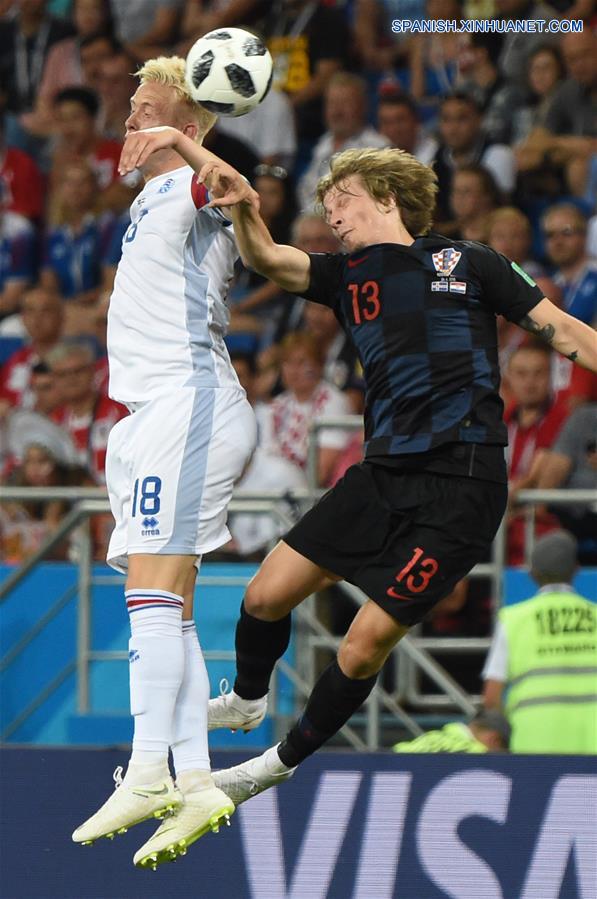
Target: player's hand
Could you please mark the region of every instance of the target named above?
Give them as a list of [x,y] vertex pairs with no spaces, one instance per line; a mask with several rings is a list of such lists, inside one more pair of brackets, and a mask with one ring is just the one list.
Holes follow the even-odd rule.
[[118,166],[118,171],[121,176],[125,175],[141,167],[152,153],[162,149],[174,148],[181,136],[181,132],[171,126],[157,126],[127,133]]
[[201,169],[198,175],[198,181],[206,184],[211,196],[209,207],[227,207],[243,203],[259,208],[259,198],[257,193],[238,171],[231,166],[223,162],[216,162],[212,161],[205,164]]

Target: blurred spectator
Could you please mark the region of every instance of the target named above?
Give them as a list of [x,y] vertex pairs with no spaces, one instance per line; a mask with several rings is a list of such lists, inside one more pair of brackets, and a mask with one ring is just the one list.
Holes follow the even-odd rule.
[[[543,343],[538,343],[520,345],[511,355],[508,367],[508,380],[514,401],[505,412],[504,419],[508,429],[508,471],[510,512],[508,519],[508,560],[510,564],[521,564],[524,558],[524,517],[516,508],[516,498],[519,490],[535,488],[538,484],[544,451],[552,446],[557,438],[568,415],[566,404],[553,398],[551,391],[551,350]],[[556,523],[553,517],[539,513],[536,517],[536,526],[538,534],[554,527]]]
[[[295,464],[261,443],[262,428],[259,428],[258,445],[250,463],[236,487],[236,491],[241,495],[243,491],[257,492],[274,490],[285,494],[292,489],[306,486],[306,477],[301,468]],[[233,546],[228,546],[243,556],[251,556],[256,553],[263,555],[273,540],[281,536],[287,529],[283,522],[273,516],[260,515],[247,513],[236,513],[229,517],[229,526],[233,539]],[[231,353],[231,359],[239,380],[256,412],[258,424],[268,417],[263,404],[257,400],[255,390],[255,381],[257,373],[255,358],[251,355]],[[296,520],[297,510],[295,504],[287,501],[280,501],[279,508],[288,521]]]
[[532,553],[530,574],[540,588],[536,596],[505,607],[500,611],[492,644],[483,672],[485,705],[491,709],[499,707],[506,688],[505,708],[512,730],[511,751],[525,753],[597,754],[597,703],[595,695],[595,659],[593,637],[595,629],[595,605],[577,593],[571,585],[577,566],[577,546],[573,536],[563,531],[557,531],[538,540]]
[[581,197],[585,194],[589,177],[589,161],[595,153],[597,133],[597,35],[588,27],[580,33],[562,35],[561,48],[569,77],[555,90],[545,117],[544,127],[537,127],[528,137],[523,148],[528,156],[525,160],[527,167],[538,166],[545,160],[562,169],[566,175],[568,187],[573,194]]
[[220,117],[218,124],[220,131],[246,142],[263,164],[280,165],[288,169],[292,167],[296,155],[297,147],[294,114],[287,96],[281,91],[272,88],[261,103],[247,115],[236,117]]
[[259,163],[259,159],[249,145],[243,140],[224,132],[219,126],[219,119],[203,139],[203,146],[235,168],[248,179],[252,179],[254,170]]
[[[523,85],[527,66],[527,62],[530,56],[538,45],[557,42],[560,35],[525,31],[516,32],[512,31],[505,35],[498,62],[500,71],[504,77],[516,85]],[[537,19],[550,20],[558,18],[557,14],[553,8],[540,0],[495,0],[497,18],[507,20],[520,20]]]
[[428,731],[415,739],[398,743],[393,746],[393,751],[399,753],[470,753],[477,754],[503,752],[508,750],[510,738],[510,726],[504,715],[494,710],[480,711],[467,723],[461,722],[449,723],[439,730]]
[[120,45],[110,32],[100,31],[81,38],[79,47],[82,78],[82,85],[95,91],[97,88],[102,65],[106,61],[121,50]]
[[363,393],[356,375],[357,361],[356,350],[352,341],[341,327],[339,322],[331,308],[319,303],[307,301],[303,312],[304,330],[318,343],[324,363],[324,376],[327,381],[346,393],[351,401],[352,411],[357,412],[362,411],[362,401]]
[[453,222],[449,230],[444,227],[442,231],[459,240],[472,240],[485,242],[487,238],[488,222],[489,215],[499,204],[499,191],[493,177],[489,171],[479,164],[460,166],[453,174],[450,195],[450,209]]
[[52,372],[60,386],[61,406],[53,411],[52,418],[69,433],[77,450],[79,463],[88,469],[97,483],[105,483],[105,464],[107,444],[109,433],[114,424],[128,414],[126,408],[98,392],[95,381],[94,353],[87,342],[73,342],[60,343],[46,356]]
[[253,24],[264,4],[259,0],[224,0],[224,2],[206,2],[195,0],[185,0],[183,13],[179,31],[182,38],[176,48],[179,55],[186,55],[194,42],[209,31],[232,26],[245,26]]
[[565,406],[552,399],[550,383],[550,369],[551,349],[543,343],[537,342],[522,345],[512,353],[508,366],[509,380],[515,401],[505,412],[505,420],[508,430],[508,473],[511,496],[521,490],[536,486],[540,464],[540,451],[551,446],[556,439],[567,417],[567,410]]
[[[503,206],[491,213],[488,218],[487,243],[491,248],[504,255],[511,261],[515,263],[534,279],[541,277],[544,273],[543,268],[530,255],[532,240],[532,230],[530,221],[524,213],[514,206]],[[551,295],[546,294],[550,299],[554,299]]]
[[261,26],[274,62],[274,88],[286,92],[296,113],[297,133],[300,141],[313,141],[322,133],[322,98],[331,75],[344,66],[350,44],[350,37],[344,16],[337,10],[310,0],[276,0],[275,4],[262,4],[265,17]]
[[[291,230],[291,244],[307,253],[337,253],[340,249],[340,244],[330,227],[320,215],[313,212],[301,213],[294,221]],[[304,310],[306,302],[304,298],[293,295],[286,295],[282,308],[282,315],[278,323],[278,328],[274,339],[279,342],[286,333],[297,330],[302,326]]]
[[[559,306],[561,298],[559,290],[553,282],[548,285],[543,277],[543,270],[539,264],[529,256],[532,240],[532,232],[530,220],[515,206],[503,206],[490,213],[488,220],[486,242],[491,248],[505,256],[525,271],[532,278],[542,280],[541,286],[545,295]],[[500,368],[502,375],[501,394],[506,406],[514,401],[508,381],[508,362],[513,351],[526,341],[528,335],[516,324],[508,321],[500,315],[497,320]],[[557,364],[557,359],[561,358],[559,354],[553,354],[552,365]],[[571,363],[571,368],[580,369]]]
[[46,361],[41,361],[32,367],[30,379],[30,387],[33,397],[33,410],[45,416],[50,416],[53,411],[57,408],[60,402],[60,395],[56,381]]
[[57,122],[58,137],[52,158],[51,189],[55,189],[62,180],[66,166],[76,161],[86,161],[95,173],[100,194],[98,200],[102,208],[120,211],[132,203],[134,192],[123,184],[118,173],[118,163],[123,143],[100,137],[96,127],[96,120],[99,108],[98,96],[92,91],[83,87],[64,89],[57,94],[54,105]]
[[2,178],[0,178],[0,320],[4,319],[18,309],[25,290],[35,279],[37,242],[35,230],[27,218],[8,209],[7,204],[8,198]]
[[502,36],[494,33],[471,33],[461,35],[459,45],[458,64],[459,72],[457,82],[458,89],[467,93],[474,97],[482,113],[482,125],[484,133],[495,143],[510,143],[513,117],[523,100],[523,95],[519,87],[507,81],[500,73],[497,64],[502,44]]
[[100,101],[100,107],[97,122],[97,130],[103,137],[118,141],[122,141],[125,131],[125,122],[130,114],[130,99],[139,85],[133,74],[137,65],[121,47],[117,52],[113,53],[100,63],[96,85]]
[[[56,95],[61,89],[83,85],[84,79],[81,64],[81,41],[91,35],[110,31],[110,14],[109,5],[102,0],[74,0],[72,16],[72,22],[76,31],[75,35],[59,41],[51,47],[46,60],[33,111],[22,114],[20,122],[31,133],[42,136],[52,133],[54,123],[53,102]],[[93,82],[87,82],[91,87]]]
[[259,195],[260,203],[260,214],[264,219],[274,240],[279,243],[287,243],[290,238],[290,228],[296,214],[296,204],[292,182],[288,175],[287,170],[280,166],[261,163],[255,169],[253,173],[253,186]]
[[[432,96],[444,95],[451,92],[456,82],[458,49],[460,36],[452,30],[427,34],[418,34],[414,35],[409,51],[410,77],[410,92],[417,101]],[[426,0],[426,18],[434,20],[459,20],[463,18],[462,0]]]
[[331,487],[342,477],[345,475],[350,466],[357,464],[363,460],[364,450],[364,441],[365,437],[364,428],[359,429],[361,430],[347,432],[347,441],[346,445],[338,458],[331,475],[329,483]]
[[460,166],[478,163],[488,170],[494,177],[501,191],[507,194],[513,190],[515,181],[515,169],[513,151],[505,144],[494,144],[483,134],[480,111],[473,98],[465,94],[456,93],[443,99],[440,110],[439,129],[441,143],[433,161],[438,178],[439,190],[437,202],[437,219],[444,222],[449,216],[448,207],[450,189],[454,170]]
[[[555,443],[544,455],[537,483],[538,489],[560,488],[593,490],[597,489],[597,402],[578,407],[569,418]],[[573,533],[581,543],[580,557],[582,564],[597,564],[597,504],[558,505],[554,510],[563,525]]]
[[7,195],[6,203],[9,211],[22,215],[34,222],[40,221],[45,204],[44,180],[34,159],[27,153],[17,148],[7,146],[5,131],[5,114],[0,109],[0,177]]
[[[311,425],[323,417],[350,414],[349,401],[343,393],[323,379],[323,360],[320,348],[310,335],[301,332],[288,334],[281,343],[281,375],[284,392],[274,399],[268,409],[268,419],[264,426],[260,444],[269,451],[277,452],[302,469],[306,470],[310,429]],[[318,456],[318,484],[327,485],[340,454],[347,442],[346,435],[342,431],[334,429],[322,429],[317,434]]]
[[[290,237],[290,227],[296,212],[296,204],[293,188],[286,169],[280,166],[261,163],[254,169],[253,186],[259,195],[260,203],[260,213],[274,240],[280,244],[288,244]],[[233,315],[250,313],[261,318],[267,316],[272,336],[278,319],[282,312],[281,304],[273,302],[282,294],[279,287],[262,276],[247,269],[239,262],[237,268],[238,272],[236,280],[235,293],[241,290],[245,293],[233,307]]]
[[[556,135],[575,135],[587,137],[597,137],[597,102],[595,96],[597,85],[597,36],[593,30],[587,27],[582,32],[563,35],[560,43],[568,77],[558,88],[548,110],[545,123],[548,130]],[[587,151],[595,145],[587,142]]]
[[328,172],[330,159],[334,154],[350,148],[379,148],[388,146],[389,141],[367,124],[367,102],[366,83],[358,76],[344,72],[338,72],[331,77],[325,91],[325,110],[324,115],[326,131],[315,145],[309,166],[301,178],[298,188],[299,205],[304,211],[313,207],[318,180]]
[[[42,544],[58,527],[68,508],[66,503],[59,501],[30,501],[3,503],[0,507],[0,554],[3,561],[12,564],[19,564],[38,550]],[[25,451],[22,465],[13,472],[9,480],[10,486],[31,487],[88,486],[92,483],[84,469],[73,467],[61,461],[45,446],[31,442]],[[64,559],[68,552],[68,542],[57,546],[50,554],[49,558]]]
[[25,330],[30,340],[28,344],[11,355],[0,370],[0,399],[8,401],[12,406],[19,406],[30,409],[34,401],[31,391],[31,372],[34,365],[46,359],[47,355],[60,339],[63,325],[63,316],[61,299],[58,295],[44,288],[36,287],[25,293],[22,303],[22,318]]
[[397,65],[403,67],[408,61],[408,55],[413,43],[413,36],[395,35],[391,32],[391,24],[394,19],[411,20],[419,21],[425,17],[426,7],[425,0],[356,0],[354,18],[354,34],[357,53],[365,68],[377,72],[391,72]]
[[430,164],[438,148],[437,141],[426,133],[421,124],[417,105],[409,95],[401,93],[380,93],[377,109],[377,128],[379,133],[388,139],[392,147],[404,150],[414,156],[421,162],[425,164]]
[[72,33],[72,28],[67,21],[50,16],[46,10],[46,0],[19,0],[14,9],[14,15],[4,16],[0,23],[0,80],[7,97],[7,108],[10,112],[17,113],[31,110],[34,106],[37,91],[48,54],[52,46]]
[[550,261],[556,268],[554,279],[561,289],[563,296],[563,308],[570,314],[582,321],[591,324],[597,320],[597,260],[588,258],[585,251],[586,243],[587,221],[576,205],[563,203],[548,208],[541,219],[547,252]]
[[32,442],[49,450],[57,460],[69,465],[76,463],[76,452],[70,436],[49,417],[58,404],[58,393],[55,380],[46,363],[40,362],[31,369],[30,387],[33,400],[31,409],[15,408],[0,416],[0,467],[4,478],[23,462],[28,447]]
[[162,55],[165,48],[174,44],[176,40],[185,0],[110,0],[116,36],[134,58],[141,61]]
[[97,179],[93,170],[87,162],[82,160],[63,164],[60,182],[55,190],[54,207],[54,225],[49,228],[46,239],[40,281],[43,286],[60,293],[65,299],[87,304],[96,303],[102,281],[102,265],[108,248],[113,218],[106,214],[99,216],[95,213],[98,190]]
[[[557,45],[539,45],[529,56],[527,64],[527,98],[526,103],[513,111],[512,124],[512,142],[517,143],[525,141],[535,128],[545,128],[547,114],[552,100],[560,82],[564,75],[564,64]],[[526,148],[523,142],[520,150]]]

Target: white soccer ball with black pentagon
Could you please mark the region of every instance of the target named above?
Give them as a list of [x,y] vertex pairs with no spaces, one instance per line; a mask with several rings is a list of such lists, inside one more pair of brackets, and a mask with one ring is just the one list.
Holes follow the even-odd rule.
[[217,115],[228,116],[238,116],[246,114],[261,102],[271,86],[273,67],[271,55],[260,39],[249,32],[236,28],[220,28],[206,34],[195,42],[186,59],[186,83],[193,98],[204,107]]

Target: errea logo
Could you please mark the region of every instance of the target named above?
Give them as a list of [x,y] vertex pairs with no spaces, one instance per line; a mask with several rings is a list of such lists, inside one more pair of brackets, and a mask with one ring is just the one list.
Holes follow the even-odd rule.
[[158,527],[159,521],[153,516],[149,517],[145,517],[142,521],[142,525],[141,536],[153,536],[161,534]]

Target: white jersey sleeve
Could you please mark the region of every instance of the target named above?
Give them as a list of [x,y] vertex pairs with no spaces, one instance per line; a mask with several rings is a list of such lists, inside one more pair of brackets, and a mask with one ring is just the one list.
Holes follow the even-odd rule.
[[209,198],[205,186],[199,184],[191,167],[184,166],[149,180],[131,207],[131,223],[123,239],[123,252],[117,271],[108,317],[109,396],[125,404],[144,401],[182,386],[207,387],[239,386],[224,341],[229,319],[226,298],[238,253],[231,223],[219,210],[206,208]]

